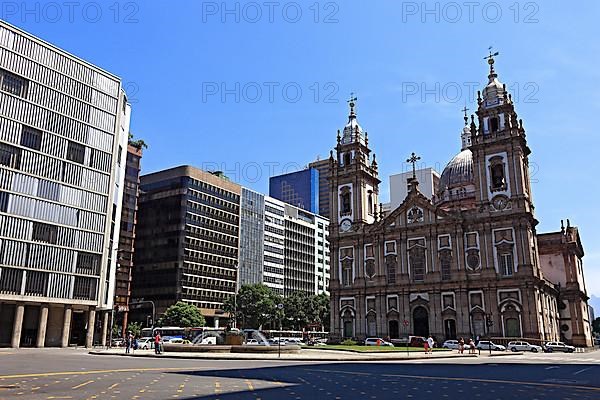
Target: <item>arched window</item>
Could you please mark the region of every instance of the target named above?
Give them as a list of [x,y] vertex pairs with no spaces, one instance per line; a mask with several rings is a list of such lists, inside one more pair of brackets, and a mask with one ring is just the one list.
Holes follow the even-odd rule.
[[344,153],[343,160],[343,162],[344,166],[350,165],[351,161],[351,153],[347,152],[349,153]]
[[342,216],[349,215],[352,213],[351,198],[351,194],[349,189],[347,188],[343,188],[340,195],[340,211]]
[[490,120],[490,126],[491,132],[497,132],[499,128],[499,122],[497,117],[492,117]]

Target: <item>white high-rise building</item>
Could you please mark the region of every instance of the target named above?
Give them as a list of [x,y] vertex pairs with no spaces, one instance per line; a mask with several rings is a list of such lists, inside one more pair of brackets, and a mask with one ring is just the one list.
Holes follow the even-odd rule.
[[[329,264],[328,219],[288,204],[280,200],[243,188],[242,192],[240,234],[239,265],[238,282],[240,286],[246,284],[262,283],[281,295],[287,295],[298,291],[310,294],[328,293],[330,275]],[[257,254],[262,248],[262,258]]]
[[130,115],[130,110],[119,78],[0,20],[0,344],[13,346],[67,346],[71,344],[90,346],[96,342],[104,343],[113,304],[118,240]]

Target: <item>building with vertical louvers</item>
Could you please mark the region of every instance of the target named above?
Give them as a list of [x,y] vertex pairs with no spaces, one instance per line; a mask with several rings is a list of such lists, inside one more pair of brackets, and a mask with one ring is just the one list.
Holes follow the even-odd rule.
[[121,204],[130,110],[119,78],[0,20],[0,345],[27,346],[46,346],[91,345],[95,342],[105,343],[110,311],[113,305],[118,228],[121,215]]

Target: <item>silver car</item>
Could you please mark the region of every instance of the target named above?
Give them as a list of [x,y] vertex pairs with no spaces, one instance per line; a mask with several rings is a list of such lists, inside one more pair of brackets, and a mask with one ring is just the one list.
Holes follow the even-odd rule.
[[524,341],[512,341],[508,343],[507,348],[512,351],[514,352],[521,351],[529,351],[537,353],[543,351],[542,347],[537,345],[533,345],[528,342]]

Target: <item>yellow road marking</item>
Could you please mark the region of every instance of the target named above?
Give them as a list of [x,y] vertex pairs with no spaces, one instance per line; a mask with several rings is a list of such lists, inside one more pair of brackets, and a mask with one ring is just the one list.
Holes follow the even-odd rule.
[[221,391],[221,387],[220,382],[216,381],[215,384],[215,388],[214,390],[216,394],[220,393]]
[[[437,377],[412,375],[394,374],[379,374],[378,377],[388,377],[414,379],[433,380],[456,381],[481,382],[486,383],[512,384],[519,385],[568,388],[595,391],[600,391],[600,387],[596,387],[576,385],[561,384],[553,383],[530,382],[524,381],[515,381],[494,379],[474,378],[450,377]],[[372,373],[360,372],[340,371],[319,369],[311,371],[359,375],[373,375]]]
[[185,384],[181,384],[177,390],[177,393],[179,393],[183,392],[183,388],[185,387]]
[[[188,368],[135,368],[125,369],[103,370],[77,371],[67,371],[53,372],[37,373],[29,374],[7,375],[0,376],[0,380],[7,379],[16,379],[34,377],[62,376],[67,375],[80,375],[101,374],[109,372],[131,372],[164,371],[189,370],[189,366]],[[66,381],[70,378],[65,378]]]
[[109,387],[108,390],[112,390],[113,389],[117,386],[119,385],[119,383],[115,383]]
[[87,385],[94,382],[94,380],[89,380],[89,381],[82,383],[71,388],[73,389],[77,389]]
[[72,399],[72,396],[49,396],[47,399],[49,400],[58,399]]
[[248,387],[248,388],[250,391],[254,391],[254,389],[253,385],[251,381],[246,379],[245,382]]

